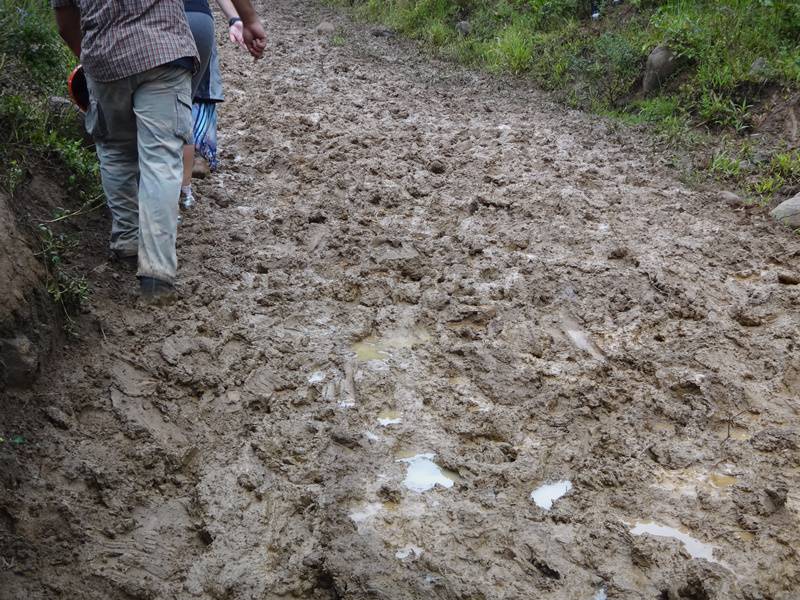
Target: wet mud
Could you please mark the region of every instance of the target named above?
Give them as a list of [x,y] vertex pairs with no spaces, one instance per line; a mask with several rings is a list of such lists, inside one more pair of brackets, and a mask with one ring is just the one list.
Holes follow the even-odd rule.
[[[228,102],[220,109],[224,170],[198,185],[200,206],[185,218],[180,230],[181,301],[169,308],[138,305],[131,275],[101,263],[84,337],[31,393],[15,392],[2,401],[21,443],[5,445],[0,598],[399,599],[793,599],[800,588],[800,454],[798,450],[800,285],[800,240],[753,210],[727,208],[712,191],[692,190],[637,133],[551,103],[525,83],[500,81],[427,58],[399,39],[373,33],[309,2],[278,1],[263,8],[271,37],[268,60],[256,66],[226,46],[223,56]],[[324,18],[340,33],[334,38],[314,32]]]

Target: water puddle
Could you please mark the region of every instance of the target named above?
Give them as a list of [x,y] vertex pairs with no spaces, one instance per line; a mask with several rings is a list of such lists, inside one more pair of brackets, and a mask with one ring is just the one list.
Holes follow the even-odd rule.
[[737,426],[731,426],[723,425],[717,428],[717,435],[722,439],[729,438],[738,441],[746,441],[750,440],[752,436],[748,428]]
[[403,560],[410,558],[416,559],[420,557],[423,553],[423,549],[415,545],[406,545],[395,553],[396,558]]
[[371,431],[368,430],[364,432],[366,439],[372,442],[380,441],[380,437],[378,435]]
[[595,594],[592,598],[592,600],[607,600],[607,595],[605,587],[601,587]]
[[416,328],[409,330],[397,330],[388,332],[382,336],[369,336],[351,346],[359,362],[384,361],[395,352],[399,350],[412,348],[417,345],[428,341],[432,338],[428,332],[420,328]]
[[713,555],[715,547],[711,544],[704,543],[693,537],[686,532],[676,528],[659,524],[654,522],[637,522],[634,526],[630,528],[630,533],[635,536],[648,535],[659,537],[665,537],[675,539],[681,542],[687,553],[693,558],[697,558],[720,564],[720,561],[716,560]]
[[686,496],[696,496],[699,490],[709,493],[716,493],[737,484],[737,476],[717,471],[703,472],[693,469],[685,469],[676,471],[666,471],[660,474],[658,483],[654,484],[655,487],[677,492]]
[[707,481],[714,487],[718,489],[722,489],[727,488],[732,486],[736,483],[737,479],[735,476],[719,473],[710,473],[707,477]]
[[318,384],[324,382],[326,378],[326,374],[321,371],[317,371],[313,373],[307,380],[310,385]]
[[386,410],[379,413],[378,418],[378,422],[381,427],[387,427],[392,425],[396,425],[402,423],[402,416],[398,411],[394,410]]
[[407,467],[407,472],[403,483],[409,490],[420,493],[433,489],[437,485],[447,488],[452,487],[459,478],[458,474],[441,467],[433,461],[435,454],[431,453],[414,454],[408,453],[401,453],[395,461],[406,463]]
[[530,496],[531,500],[538,506],[544,510],[550,510],[554,502],[563,496],[573,488],[571,481],[565,480],[555,482],[542,485],[533,491]]
[[350,513],[349,517],[355,524],[362,524],[374,517],[384,508],[382,503],[375,502],[371,503],[367,503],[360,508]]
[[565,314],[562,314],[562,329],[566,335],[577,348],[585,352],[597,360],[605,360],[605,357],[600,349],[591,339],[588,333],[584,331],[574,319]]

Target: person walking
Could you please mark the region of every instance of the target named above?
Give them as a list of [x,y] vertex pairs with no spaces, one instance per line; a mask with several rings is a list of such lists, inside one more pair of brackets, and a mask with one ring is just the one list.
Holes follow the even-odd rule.
[[[198,137],[205,139],[211,133],[210,128],[212,120],[216,123],[215,102],[222,101],[221,82],[219,78],[219,68],[213,18],[208,0],[184,0],[184,7],[200,58],[200,64],[192,78],[193,142],[184,146],[183,177],[180,194],[181,206],[186,209],[192,208],[195,202],[191,182]],[[231,0],[215,0],[228,21],[229,27],[229,40],[246,50],[243,38],[243,24],[236,8]],[[202,156],[213,152],[213,160],[216,161],[216,142],[214,138],[214,151],[211,150],[210,141],[201,147]]]
[[[137,265],[140,293],[147,300],[169,299],[174,296],[177,267],[176,243],[179,193],[183,169],[183,145],[192,142],[191,91],[191,74],[197,68],[199,57],[187,20],[182,0],[126,0],[122,3],[103,0],[51,0],[60,35],[83,64],[90,93],[90,106],[86,118],[86,129],[95,139],[103,187],[112,218],[111,251],[120,260]],[[243,23],[243,41],[255,59],[262,57],[266,44],[266,34],[249,0],[236,0],[235,4]]]

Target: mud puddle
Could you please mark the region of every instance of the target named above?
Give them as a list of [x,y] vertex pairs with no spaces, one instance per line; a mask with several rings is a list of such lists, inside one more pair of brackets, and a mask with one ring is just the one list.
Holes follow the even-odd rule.
[[534,503],[545,511],[550,510],[555,502],[572,490],[573,486],[571,482],[567,480],[564,480],[542,485],[538,487],[531,493],[530,498]]
[[396,330],[390,331],[380,336],[369,336],[353,344],[352,349],[358,360],[362,362],[377,361],[384,361],[404,350],[412,349],[416,346],[428,342],[431,338],[430,334],[423,329],[416,328],[407,330]]
[[629,528],[631,535],[638,536],[647,535],[662,538],[668,538],[680,541],[685,551],[693,558],[707,560],[707,561],[722,564],[719,560],[714,557],[715,545],[702,542],[685,531],[674,527],[664,525],[654,522],[638,522]]
[[445,488],[451,488],[459,479],[458,474],[442,467],[434,462],[435,453],[422,453],[404,452],[397,455],[395,460],[406,465],[407,469],[403,484],[406,488],[414,492],[421,493],[431,490],[438,486]]

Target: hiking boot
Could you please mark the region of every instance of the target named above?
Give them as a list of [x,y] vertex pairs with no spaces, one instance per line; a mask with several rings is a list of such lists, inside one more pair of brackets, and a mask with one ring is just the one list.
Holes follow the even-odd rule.
[[156,304],[160,305],[167,304],[173,301],[177,298],[177,293],[175,287],[171,284],[165,281],[150,277],[139,277],[140,291],[140,297],[146,302],[150,304]]
[[121,265],[126,269],[135,270],[138,268],[138,254],[123,254],[117,250],[112,250],[110,258],[111,262]]

